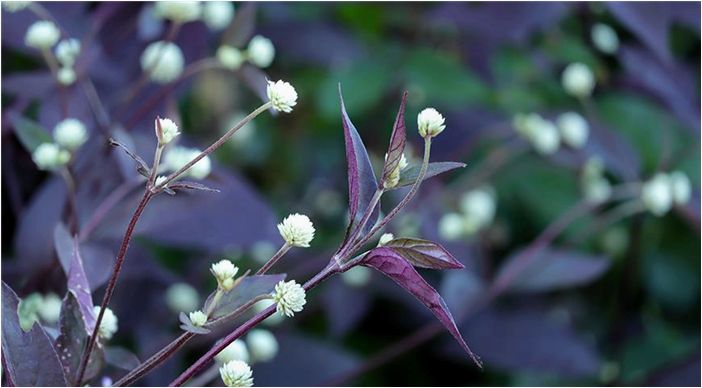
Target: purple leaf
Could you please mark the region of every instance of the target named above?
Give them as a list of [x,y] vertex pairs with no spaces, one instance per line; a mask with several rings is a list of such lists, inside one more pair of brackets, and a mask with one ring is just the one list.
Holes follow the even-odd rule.
[[24,332],[20,326],[17,311],[19,301],[17,296],[8,285],[2,282],[2,347],[3,365],[8,378],[17,386],[67,386],[66,378],[58,356],[48,336],[41,326],[35,323],[29,332]]
[[322,299],[324,305],[324,309],[329,325],[329,331],[334,337],[339,338],[347,334],[357,326],[365,316],[371,306],[371,298],[367,292],[359,292],[359,288],[349,286],[342,282],[332,282],[326,286]]
[[381,188],[400,163],[405,145],[406,138],[405,115],[405,107],[408,93],[405,91],[402,96],[401,104],[394,124],[392,133],[380,182]]
[[[265,275],[245,276],[235,288],[223,295],[218,304],[211,315],[213,321],[207,325],[218,324],[236,318],[250,307],[256,302],[270,295],[274,290],[275,285],[284,280],[286,276],[285,274],[277,274],[273,275]],[[207,310],[214,294],[207,298],[204,309]]]
[[381,272],[390,278],[424,304],[435,316],[456,340],[478,366],[482,367],[481,361],[470,349],[460,334],[452,316],[445,303],[437,291],[423,279],[419,273],[401,256],[390,248],[380,247],[372,250],[367,254],[361,262],[361,264],[375,269]]
[[[60,320],[60,333],[56,341],[56,350],[63,365],[65,375],[68,377],[69,381],[74,382],[76,377],[74,374],[77,372],[79,366],[80,358],[89,334],[85,327],[83,316],[79,304],[74,293],[69,291],[64,299],[61,309]],[[89,380],[97,375],[100,371],[102,367],[102,347],[98,346],[94,350],[89,361],[85,376],[85,380]]]
[[[137,164],[136,168],[139,173],[147,178],[149,176],[150,168],[144,160],[138,155],[132,151],[131,151],[129,147],[112,138],[111,137],[108,141],[111,146],[117,147],[121,149],[125,153]],[[126,135],[126,133],[123,134]]]
[[[427,170],[423,180],[427,179],[445,172],[458,168],[462,168],[466,166],[466,163],[454,162],[433,162],[428,164]],[[414,184],[418,177],[420,171],[421,165],[414,165],[407,168],[401,172],[400,180],[394,189]]]
[[407,238],[401,238],[392,240],[383,246],[391,249],[401,256],[411,264],[417,267],[437,269],[461,269],[465,266],[455,259],[448,251],[438,244],[427,240]]
[[128,350],[124,348],[116,346],[110,346],[105,348],[104,353],[106,362],[111,365],[119,368],[125,370],[130,371],[134,369],[139,366],[140,362],[137,356]]
[[601,256],[593,256],[573,251],[543,249],[535,251],[521,251],[506,260],[500,269],[494,282],[494,287],[499,290],[505,290],[529,292],[538,292],[555,290],[573,287],[586,284],[600,277],[609,267],[611,263],[608,258]]

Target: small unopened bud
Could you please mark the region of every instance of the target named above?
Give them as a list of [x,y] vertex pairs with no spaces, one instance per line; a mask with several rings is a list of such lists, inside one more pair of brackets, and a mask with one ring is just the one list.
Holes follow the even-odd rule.
[[595,84],[594,75],[587,65],[580,63],[574,63],[567,66],[562,75],[562,84],[566,92],[571,95],[580,98],[589,96],[594,88]]
[[168,83],[176,79],[182,74],[184,66],[184,59],[182,51],[176,44],[164,41],[160,41],[149,44],[142,54],[140,59],[140,63],[143,71],[147,72],[152,81],[163,84]]
[[394,239],[394,235],[391,233],[384,233],[380,238],[378,242],[378,246],[382,246],[386,244]]
[[32,155],[33,160],[39,169],[46,170],[50,170],[65,165],[70,159],[70,153],[67,151],[60,148],[57,144],[51,143],[43,143],[36,148]]
[[542,120],[539,125],[535,127],[530,137],[531,142],[534,148],[539,154],[546,155],[550,155],[558,151],[560,143],[560,136],[557,127],[551,122],[547,120]]
[[565,143],[571,147],[576,148],[581,148],[587,141],[589,133],[589,127],[587,122],[580,114],[573,112],[568,112],[558,116],[557,124],[562,138]]
[[155,127],[156,135],[160,145],[165,145],[169,143],[176,137],[180,134],[177,124],[168,118],[162,119],[158,118]]
[[602,52],[608,54],[615,54],[619,47],[619,39],[617,33],[613,28],[605,24],[599,23],[594,25],[591,31],[591,38],[596,48]]
[[193,326],[199,327],[205,325],[207,321],[208,318],[206,314],[205,314],[200,310],[196,310],[198,311],[190,312],[189,314],[189,318]]
[[425,138],[428,137],[434,137],[441,133],[445,128],[444,124],[445,120],[443,116],[434,108],[426,108],[420,112],[417,117],[418,127],[418,131],[421,137]]
[[84,144],[88,137],[87,131],[84,124],[81,121],[74,118],[67,118],[58,123],[54,129],[54,135],[55,142],[70,151],[74,151]]
[[[404,154],[402,154],[399,162],[395,169],[390,173],[388,177],[384,183],[384,187],[387,189],[394,188],[399,182],[401,175],[401,171],[406,168],[408,164],[406,158]],[[385,160],[387,160],[387,153],[385,156]]]
[[283,112],[287,113],[291,112],[296,103],[298,96],[296,91],[292,85],[284,81],[280,80],[276,82],[268,81],[267,91],[267,95],[274,109]]
[[77,76],[73,68],[69,67],[63,67],[58,70],[57,75],[57,79],[62,85],[67,86],[71,85],[77,80]]
[[77,57],[80,53],[81,49],[81,45],[79,40],[74,38],[69,39],[64,39],[58,43],[55,49],[55,54],[57,59],[63,66],[68,67],[72,67],[74,64]]
[[271,64],[275,56],[275,48],[271,40],[259,35],[255,35],[250,41],[247,50],[249,61],[260,68],[266,68]]

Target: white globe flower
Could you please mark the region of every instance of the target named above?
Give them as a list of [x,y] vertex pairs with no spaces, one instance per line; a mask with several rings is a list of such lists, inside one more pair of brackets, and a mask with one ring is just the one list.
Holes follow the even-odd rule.
[[598,178],[586,179],[584,185],[584,193],[585,199],[589,202],[594,204],[598,204],[602,203],[606,201],[610,198],[612,189],[611,185],[607,179],[602,177],[596,177]]
[[225,29],[231,22],[235,12],[233,3],[228,1],[208,1],[204,3],[202,10],[202,18],[205,24],[213,31],[219,31]]
[[227,387],[249,387],[253,386],[253,382],[252,371],[249,365],[245,362],[238,360],[234,360],[226,363],[219,369],[222,380]]
[[18,12],[25,9],[26,8],[31,4],[31,1],[2,1],[2,7],[7,11],[11,13]]
[[163,41],[158,41],[148,45],[142,54],[140,59],[140,63],[143,71],[148,73],[151,80],[155,82],[164,84],[173,81],[182,74],[184,66],[184,57],[180,48],[174,43]]
[[58,43],[55,49],[55,54],[58,61],[65,67],[72,67],[74,64],[77,57],[80,53],[81,49],[81,44],[79,40],[74,38],[64,39]]
[[228,280],[234,278],[240,269],[229,260],[224,259],[216,263],[211,266],[211,272],[220,284],[221,284]]
[[193,311],[199,306],[200,298],[198,291],[193,287],[186,283],[177,283],[172,285],[167,289],[165,297],[167,306],[174,312],[189,311]]
[[444,240],[450,241],[459,239],[463,235],[464,231],[464,223],[463,218],[460,214],[456,213],[448,213],[443,215],[439,221],[438,228],[439,236]]
[[218,48],[216,55],[217,59],[221,65],[227,69],[232,70],[236,70],[240,68],[243,63],[245,59],[244,54],[238,49],[227,45],[223,45]]
[[529,139],[537,152],[543,155],[550,155],[558,151],[560,143],[560,136],[557,127],[551,122],[546,120],[542,120],[537,127],[534,128]]
[[589,135],[589,126],[587,122],[580,114],[573,112],[569,112],[559,115],[557,122],[563,142],[574,148],[581,148],[586,142]]
[[686,174],[679,171],[677,171],[670,174],[671,189],[672,191],[674,202],[679,205],[683,205],[687,203],[690,199],[692,190],[690,181]]
[[291,112],[293,107],[296,105],[298,95],[293,86],[287,82],[280,80],[276,82],[268,81],[267,91],[267,95],[274,109],[280,111],[287,113]]
[[165,119],[158,119],[158,123],[160,124],[161,132],[159,137],[158,127],[156,129],[156,133],[160,144],[163,145],[170,143],[172,140],[180,134],[179,129],[176,123],[166,117]]
[[[99,327],[98,332],[99,337],[107,340],[111,339],[118,329],[118,318],[110,308],[105,308],[102,321]],[[100,306],[94,306],[93,311],[96,318],[97,318],[100,312]]]
[[279,232],[288,245],[300,247],[308,247],[314,237],[315,229],[313,224],[307,216],[296,213],[288,216],[281,223],[277,225]]
[[370,280],[372,272],[369,268],[362,266],[356,266],[341,274],[342,281],[348,285],[352,287],[362,287],[368,284]]
[[252,360],[258,362],[266,362],[272,360],[277,354],[279,347],[278,343],[274,335],[270,331],[263,329],[252,329],[246,338],[246,341],[250,350]]
[[54,46],[58,41],[61,35],[60,31],[53,22],[46,20],[38,21],[32,24],[28,29],[25,36],[25,43],[27,46],[41,50],[45,50]]
[[464,194],[461,200],[460,205],[465,217],[474,220],[478,227],[482,227],[491,223],[494,217],[496,209],[496,203],[494,194],[492,188],[485,187],[470,191]]
[[587,65],[580,63],[572,63],[566,67],[562,75],[562,83],[563,87],[568,94],[580,98],[589,96],[593,91],[595,84],[595,79],[593,73]]
[[386,245],[386,244],[394,239],[394,235],[391,233],[386,233],[382,235],[381,236],[378,242],[378,246],[381,246]]
[[249,61],[260,68],[266,68],[271,64],[275,56],[275,48],[272,41],[260,35],[256,35],[250,40],[247,50]]
[[193,326],[199,327],[205,325],[207,321],[208,318],[206,314],[204,314],[201,310],[197,310],[189,313],[189,318]]
[[[275,301],[271,299],[264,299],[255,303],[252,308],[255,314],[257,314],[263,311],[269,307],[275,304]],[[284,317],[281,315],[276,314],[272,314],[262,322],[264,324],[268,326],[277,326],[283,321]]]
[[237,360],[245,362],[249,362],[250,358],[246,343],[242,339],[237,339],[226,347],[219,353],[215,357],[216,361],[222,364],[226,363],[230,361]]
[[39,315],[44,322],[52,324],[59,321],[62,304],[62,299],[55,294],[52,293],[44,296],[41,306],[38,311]]
[[662,173],[658,173],[643,185],[641,193],[641,199],[648,210],[656,216],[661,216],[668,212],[671,208],[673,203],[673,195],[670,178],[667,174]]
[[62,85],[67,86],[71,85],[77,80],[77,76],[73,68],[69,67],[61,67],[57,73],[57,79]]
[[306,303],[306,294],[304,288],[294,281],[285,282],[281,281],[275,286],[275,290],[273,294],[273,299],[277,305],[276,308],[280,314],[290,317],[294,316],[294,313],[302,311],[303,308]]
[[32,155],[32,159],[39,168],[43,170],[50,170],[66,164],[70,159],[70,152],[63,150],[56,144],[52,143],[41,143],[35,150]]
[[418,127],[418,131],[421,137],[434,137],[441,133],[445,128],[445,119],[435,108],[426,108],[420,112],[417,117]]
[[617,33],[613,28],[605,24],[599,23],[594,25],[591,31],[591,38],[596,48],[602,52],[608,54],[612,54],[616,53],[619,47],[619,39]]
[[157,1],[154,10],[156,16],[165,19],[180,23],[184,23],[194,21],[200,17],[201,11],[201,6],[199,1]]
[[88,134],[85,126],[81,121],[74,118],[68,118],[61,121],[55,126],[53,136],[57,144],[71,151],[74,151],[84,144],[88,138]]

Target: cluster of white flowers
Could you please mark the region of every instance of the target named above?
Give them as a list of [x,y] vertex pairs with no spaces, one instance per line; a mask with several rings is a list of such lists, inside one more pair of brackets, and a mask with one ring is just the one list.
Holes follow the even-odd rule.
[[249,365],[245,362],[238,360],[233,360],[226,363],[219,369],[222,380],[227,387],[249,387],[253,386],[253,380],[252,371]]
[[434,137],[441,133],[445,128],[445,119],[435,108],[426,108],[420,112],[417,117],[418,129],[420,136],[424,138],[429,137]]
[[490,225],[494,218],[496,210],[496,197],[494,189],[487,186],[466,192],[461,198],[460,205],[461,213],[447,213],[440,219],[438,227],[439,233],[442,239],[449,240],[455,240],[462,237],[472,235]]
[[32,152],[32,157],[36,165],[43,170],[52,170],[65,165],[70,161],[72,153],[82,146],[88,140],[88,135],[86,127],[81,121],[74,118],[66,118],[56,125],[53,132],[54,143],[42,143]]
[[11,13],[18,12],[25,9],[26,8],[31,4],[31,1],[2,1],[2,7],[7,11]]
[[202,21],[213,31],[220,31],[225,29],[231,22],[234,16],[235,12],[233,3],[228,1],[208,1],[204,3],[202,10]]
[[[165,153],[162,166],[165,171],[176,171],[178,170],[187,164],[201,153],[200,149],[177,146],[172,148],[171,148]],[[186,174],[197,179],[205,179],[211,172],[211,160],[208,155],[204,157],[187,170]]]
[[189,318],[193,326],[199,327],[205,325],[208,319],[207,315],[200,310],[199,310],[194,311],[189,313]]
[[303,308],[306,303],[306,294],[304,288],[294,281],[290,281],[286,282],[282,281],[275,286],[275,290],[273,294],[273,299],[277,305],[276,308],[280,314],[290,317],[294,316],[294,313],[302,311]]
[[17,312],[21,328],[26,331],[30,330],[33,324],[40,318],[45,323],[51,324],[55,323],[59,320],[62,305],[62,301],[56,294],[52,293],[45,295],[38,293],[33,293],[28,295],[20,301]]
[[592,92],[595,86],[595,78],[592,72],[588,66],[582,63],[572,63],[567,66],[562,75],[562,85],[566,92],[571,95],[578,98],[584,98],[589,96]]
[[287,113],[291,112],[293,108],[296,104],[298,95],[294,87],[290,83],[280,80],[276,82],[268,81],[267,90],[267,96],[272,105],[275,110]]
[[234,278],[237,274],[240,269],[229,260],[224,259],[216,263],[211,266],[211,272],[217,280],[219,287],[227,291],[233,287],[234,283]]
[[[147,73],[152,81],[163,84],[168,83],[176,79],[182,74],[185,60],[181,50],[175,43],[164,41],[158,41],[150,44],[146,47],[141,56],[140,61],[142,70]],[[162,4],[161,1],[156,4]]]
[[518,114],[513,121],[513,125],[516,131],[532,144],[535,150],[542,155],[550,155],[558,151],[560,143],[560,135],[557,126],[550,121],[545,119],[535,112],[527,115]]
[[46,20],[42,20],[33,23],[28,29],[25,36],[25,44],[30,47],[41,50],[47,50],[54,46],[58,41],[60,39],[61,33],[57,26],[53,22]]
[[292,246],[303,247],[309,247],[311,242],[314,237],[315,229],[310,219],[305,215],[296,213],[290,215],[277,225],[279,231],[286,243]]
[[691,194],[691,184],[689,178],[683,172],[677,171],[669,174],[663,173],[657,173],[649,180],[643,184],[641,192],[641,199],[646,208],[652,213],[657,216],[661,216],[665,214],[672,208],[673,204],[683,205],[689,201]]
[[245,362],[249,362],[250,358],[248,349],[245,342],[241,339],[237,339],[226,347],[219,353],[215,356],[215,360],[221,364],[226,363],[230,361],[237,360]]
[[57,77],[60,83],[64,85],[70,85],[74,83],[76,79],[76,74],[73,67],[77,58],[81,51],[81,46],[80,41],[74,38],[69,39],[64,39],[58,43],[55,49],[55,54],[56,58],[62,67],[58,70]]
[[[107,340],[111,339],[118,329],[118,318],[110,308],[105,308],[102,320],[98,330],[98,334],[100,338]],[[94,306],[93,311],[96,318],[100,312],[100,306]]]
[[42,143],[32,152],[32,159],[40,170],[51,170],[62,166],[69,162],[70,158],[70,153],[67,151],[60,148],[57,144],[51,143]]
[[602,52],[611,55],[616,53],[619,47],[619,39],[615,30],[608,25],[601,23],[593,25],[591,32],[591,38],[595,47]]
[[612,189],[610,183],[604,175],[604,162],[598,157],[593,155],[585,164],[581,178],[581,183],[585,198],[589,202],[595,204],[603,203],[610,198]]
[[569,146],[576,149],[581,148],[587,141],[589,134],[589,126],[587,122],[580,114],[573,112],[567,112],[560,115],[557,120],[557,124],[563,142]]
[[154,12],[156,16],[165,19],[178,23],[185,23],[198,20],[201,13],[201,5],[199,1],[160,1],[155,4]]
[[191,311],[197,308],[200,302],[200,297],[198,291],[190,285],[186,283],[177,283],[172,285],[167,289],[165,297],[167,306],[174,312]]
[[[389,189],[395,187],[399,182],[401,174],[401,171],[405,169],[408,165],[407,159],[403,153],[398,164],[395,168],[390,174],[387,179],[384,183],[384,188]],[[387,160],[387,153],[385,156],[385,160]]]
[[[160,144],[164,145],[168,144],[180,134],[179,129],[176,123],[166,117],[165,119],[157,119],[158,121],[155,126],[155,130],[157,138]],[[160,131],[158,130],[160,126]]]

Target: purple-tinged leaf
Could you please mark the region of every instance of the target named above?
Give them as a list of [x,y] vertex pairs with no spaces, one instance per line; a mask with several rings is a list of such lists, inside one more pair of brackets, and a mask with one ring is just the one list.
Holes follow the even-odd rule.
[[611,261],[603,256],[594,256],[572,251],[546,249],[531,251],[527,250],[521,251],[507,259],[499,271],[492,287],[500,291],[504,290],[528,292],[539,292],[556,290],[574,287],[586,284],[598,278],[609,268]]
[[[87,282],[90,286],[92,291],[104,284],[107,280],[111,272],[111,265],[114,258],[114,254],[110,249],[95,243],[82,243],[80,247],[83,268],[87,277]],[[73,240],[64,224],[58,224],[54,230],[54,247],[59,259],[61,265],[67,278],[70,272],[73,258]]]
[[[83,316],[78,302],[73,292],[69,291],[63,301],[60,317],[60,322],[59,326],[60,332],[55,344],[56,351],[63,366],[65,374],[70,382],[75,382],[82,352],[89,334],[85,327]],[[94,377],[101,371],[103,358],[102,347],[97,346],[93,351],[86,370],[85,380],[89,380]]]
[[381,188],[388,179],[395,169],[399,166],[405,146],[406,138],[405,115],[405,107],[408,93],[405,91],[402,96],[401,104],[393,127],[393,131],[391,137],[380,182]]
[[[276,274],[274,275],[263,275],[245,276],[237,286],[222,296],[216,307],[210,316],[212,320],[207,326],[216,325],[233,319],[239,316],[255,303],[269,296],[274,291],[275,285],[284,280],[286,276],[285,274]],[[212,301],[214,293],[207,298],[204,309],[207,310]]]
[[462,337],[455,323],[453,318],[444,301],[436,290],[424,280],[418,272],[401,256],[390,248],[380,247],[372,250],[367,254],[361,262],[361,264],[375,269],[381,272],[390,278],[424,304],[435,316],[456,340],[478,366],[482,367],[481,361],[470,349]]
[[[332,282],[325,287],[324,293],[321,297],[329,327],[330,334],[339,339],[357,327],[371,307],[371,298],[368,292],[359,292],[359,288],[345,284],[345,282],[338,281]],[[364,267],[359,269],[366,270]]]
[[30,154],[42,143],[49,143],[53,142],[51,136],[39,123],[21,116],[12,114],[11,117],[11,121],[16,134],[20,142]]
[[2,281],[2,353],[5,372],[16,386],[67,386],[66,378],[58,356],[48,336],[41,326],[35,323],[29,331],[25,332],[21,329],[17,312],[19,300],[16,294],[6,283]]
[[189,317],[184,311],[179,314],[179,319],[181,323],[180,328],[185,331],[190,332],[196,334],[208,334],[211,332],[209,329],[199,326],[195,326],[192,322]]
[[170,188],[176,190],[193,190],[211,192],[220,192],[220,190],[209,187],[203,184],[197,182],[185,181],[177,181],[177,182],[168,186]]
[[[454,162],[433,162],[428,164],[427,170],[423,180],[427,179],[451,170],[465,167],[466,163]],[[394,189],[414,184],[418,177],[422,165],[414,165],[408,167],[401,172],[400,180]]]
[[137,164],[137,170],[142,176],[148,177],[150,172],[150,168],[142,158],[138,155],[133,152],[125,145],[113,138],[110,138],[108,141],[110,145],[120,148]]
[[390,248],[414,266],[418,267],[436,269],[461,269],[465,266],[454,258],[448,251],[438,244],[427,240],[408,238],[398,238],[390,241],[382,246]]
[[122,347],[114,346],[110,346],[105,348],[104,353],[105,357],[105,361],[110,365],[117,367],[124,370],[130,371],[134,369],[140,365],[140,361],[137,356],[128,350]]
[[[77,237],[72,238],[63,224],[56,225],[54,236],[56,248],[65,273],[68,279],[67,289],[76,296],[81,312],[85,328],[88,332],[92,332],[95,325],[96,318],[93,312],[93,303],[90,286],[84,269],[83,262]],[[70,259],[66,257],[70,251]],[[64,265],[67,262],[71,264],[68,266]]]

